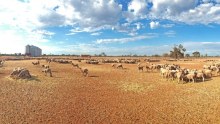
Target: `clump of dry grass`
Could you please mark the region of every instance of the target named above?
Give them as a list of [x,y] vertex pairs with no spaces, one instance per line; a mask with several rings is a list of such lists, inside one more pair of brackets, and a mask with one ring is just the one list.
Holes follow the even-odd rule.
[[139,93],[144,91],[146,89],[144,85],[139,83],[124,83],[119,87],[124,91],[130,91]]

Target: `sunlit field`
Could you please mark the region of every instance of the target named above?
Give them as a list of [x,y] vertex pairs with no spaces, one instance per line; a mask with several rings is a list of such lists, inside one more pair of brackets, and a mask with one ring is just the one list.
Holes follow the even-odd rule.
[[[205,80],[205,82],[198,81],[194,83],[190,82],[182,82],[178,83],[177,80],[167,80],[161,77],[159,71],[146,72],[145,67],[143,72],[137,70],[137,64],[128,64],[122,63],[123,69],[118,68],[113,68],[110,63],[88,64],[83,59],[80,63],[76,60],[71,61],[77,63],[80,67],[89,69],[89,76],[83,76],[81,71],[70,64],[61,64],[53,62],[49,64],[53,74],[53,78],[41,72],[42,69],[41,64],[48,64],[45,60],[40,60],[40,65],[32,65],[36,60],[18,60],[14,61],[6,61],[3,67],[0,68],[0,124],[17,123],[98,123],[176,123],[220,123],[220,76],[216,76],[213,72],[213,77]],[[211,62],[204,62],[204,60],[194,59],[191,61],[181,61],[169,62],[162,60],[159,62],[152,62],[155,64],[163,63],[176,64],[186,68],[195,69],[202,69],[203,65]],[[10,78],[10,74],[15,67],[24,67],[30,71],[32,78],[28,79],[14,79]],[[140,63],[146,63],[142,59]]]

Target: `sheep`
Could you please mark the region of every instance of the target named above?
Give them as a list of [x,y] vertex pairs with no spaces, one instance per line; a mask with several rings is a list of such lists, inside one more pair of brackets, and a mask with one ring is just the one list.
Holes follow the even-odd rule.
[[168,81],[168,78],[171,78],[171,80],[174,80],[175,78],[176,71],[174,70],[169,70],[165,73],[165,77],[166,77]]
[[28,70],[24,68],[18,67],[19,68],[14,68],[13,71],[10,75],[10,77],[15,78],[23,78],[21,79],[31,78],[31,76]]
[[143,73],[143,70],[144,66],[141,66],[139,62],[138,64],[138,71],[142,71]]
[[206,69],[204,69],[203,72],[205,75],[205,77],[210,77],[211,79],[212,75],[212,70]]
[[49,65],[42,65],[43,68],[49,68]]
[[203,69],[210,69],[211,66],[209,65],[205,65],[204,64]]
[[88,69],[86,67],[85,69],[79,68],[81,71],[83,75],[83,76],[87,76],[88,78]]
[[150,67],[151,72],[152,71],[158,68],[157,67],[155,64],[151,64]]
[[160,68],[162,68],[162,65],[161,64],[157,64],[156,67],[157,71],[160,71]]
[[72,63],[72,66],[78,68],[79,68],[79,65],[77,64]]
[[150,68],[147,64],[145,67],[147,71],[147,73],[150,69]]
[[14,76],[18,75],[21,71],[22,70],[25,68],[18,67],[16,68],[14,68],[11,74],[10,75],[10,76]]
[[41,63],[38,61],[36,62],[32,62],[33,65],[39,65]]
[[1,60],[0,63],[0,67],[3,67],[5,61],[3,60]]
[[216,73],[217,77],[220,73],[220,68],[218,66],[217,68]]
[[44,72],[46,76],[48,72],[49,73],[51,78],[52,76],[52,72],[50,68],[46,68],[41,71]]
[[178,71],[177,70],[176,76],[179,84],[180,80],[184,81],[183,80],[184,76],[184,71],[182,70]]
[[193,73],[190,73],[184,76],[184,78],[188,80],[190,82],[191,79],[193,83],[196,81],[196,72]]
[[211,70],[215,72],[215,73],[217,77],[220,73],[220,71],[219,67],[215,66],[211,66],[210,69]]
[[115,67],[118,68],[122,68],[123,70],[123,65],[121,64],[119,64]]
[[196,77],[197,78],[201,78],[204,83],[205,79],[205,77],[204,79],[205,75],[203,72],[197,72]]
[[110,66],[115,67],[116,67],[116,64],[113,64]]
[[47,58],[46,61],[49,65],[50,64],[52,60],[52,59]]
[[122,64],[112,64],[112,67],[117,68],[122,68],[123,70],[123,68]]
[[143,72],[143,70],[144,66],[138,66],[138,70]]
[[165,69],[166,68],[161,68],[160,70],[160,74],[162,77],[163,79],[165,77],[166,73],[168,73],[169,70]]

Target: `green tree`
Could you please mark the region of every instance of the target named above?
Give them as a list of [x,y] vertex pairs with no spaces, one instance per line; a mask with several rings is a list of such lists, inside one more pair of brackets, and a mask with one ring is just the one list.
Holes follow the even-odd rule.
[[135,54],[132,56],[136,57],[139,55]]
[[185,54],[185,57],[188,57],[186,58],[190,57],[190,54]]
[[187,50],[183,47],[184,46],[180,44],[178,45],[174,45],[173,49],[174,50],[170,51],[170,57],[177,59],[180,58],[184,58],[184,52]]
[[200,52],[196,51],[191,54],[195,57],[200,57]]
[[153,57],[160,57],[160,55],[156,54],[154,55],[151,56]]
[[98,55],[100,56],[108,56],[104,53],[106,52],[102,52],[102,53]]

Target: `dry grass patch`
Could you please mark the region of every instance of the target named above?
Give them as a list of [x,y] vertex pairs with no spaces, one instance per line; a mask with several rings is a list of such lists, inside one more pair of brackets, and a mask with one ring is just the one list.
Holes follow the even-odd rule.
[[131,92],[140,93],[146,91],[152,90],[154,87],[153,85],[148,85],[148,86],[142,83],[135,83],[127,82],[123,82],[119,87],[120,89],[127,92]]

